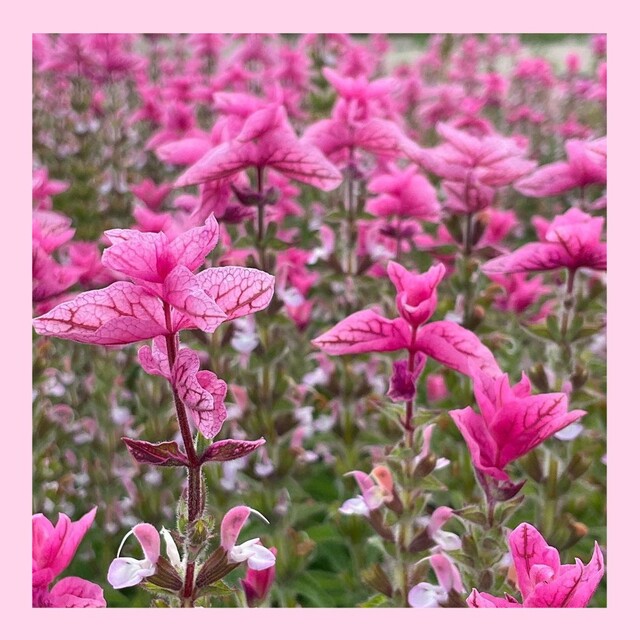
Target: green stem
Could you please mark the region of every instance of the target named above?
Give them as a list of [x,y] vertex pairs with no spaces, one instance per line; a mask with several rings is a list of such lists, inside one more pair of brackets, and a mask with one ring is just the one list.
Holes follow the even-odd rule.
[[264,171],[263,167],[257,167],[257,182],[258,202],[257,206],[258,224],[257,238],[256,242],[259,255],[259,265],[262,270],[266,269],[266,249],[264,241],[265,229],[265,207],[263,199],[263,187]]

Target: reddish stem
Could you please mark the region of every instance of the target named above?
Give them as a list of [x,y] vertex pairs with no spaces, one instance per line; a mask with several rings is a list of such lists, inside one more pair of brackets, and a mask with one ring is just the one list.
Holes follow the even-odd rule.
[[[191,432],[185,407],[178,393],[173,381],[171,383],[177,418],[187,457],[189,461],[188,472],[187,502],[188,510],[188,532],[202,511],[201,496],[201,479],[200,464]],[[170,371],[172,371],[176,360],[179,341],[178,334],[173,332],[170,304],[164,303],[165,321],[170,334],[165,337]],[[195,564],[192,560],[187,563],[182,596],[182,603],[184,607],[191,606],[194,589]]]

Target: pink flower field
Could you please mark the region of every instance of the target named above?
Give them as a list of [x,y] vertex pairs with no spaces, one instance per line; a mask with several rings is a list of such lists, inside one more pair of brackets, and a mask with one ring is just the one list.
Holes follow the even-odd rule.
[[[607,265],[606,37],[602,35],[92,34],[33,34],[33,543],[32,604],[39,608],[158,607],[573,608],[606,607],[606,275]],[[573,50],[565,57],[556,55],[556,41]]]

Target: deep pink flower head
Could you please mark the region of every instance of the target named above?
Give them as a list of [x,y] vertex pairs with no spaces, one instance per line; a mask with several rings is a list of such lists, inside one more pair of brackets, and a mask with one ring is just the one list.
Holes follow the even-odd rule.
[[43,514],[35,514],[32,519],[32,563],[33,607],[80,608],[106,606],[102,590],[98,585],[76,577],[68,577],[61,580],[49,591],[49,586],[54,579],[67,568],[74,556],[79,545],[95,518],[96,507],[74,523],[64,514],[60,514],[55,528]]
[[389,320],[372,309],[359,311],[347,317],[331,329],[314,339],[312,343],[330,355],[355,354],[373,352],[389,352],[405,349],[412,353],[420,352],[465,375],[472,375],[476,366],[492,377],[501,373],[495,358],[473,333],[454,323],[447,321],[438,321],[419,326],[430,318],[437,306],[436,287],[445,275],[444,265],[436,265],[424,274],[413,274],[394,262],[390,262],[388,268],[389,277],[397,288],[396,304],[401,317]]
[[[508,311],[518,314],[522,314],[539,301],[541,297],[549,293],[551,289],[544,285],[542,275],[529,278],[523,273],[515,273],[509,275],[495,274],[488,275],[492,281],[502,286],[504,293],[495,297],[494,302],[495,307],[502,311]],[[531,320],[539,321],[548,315],[550,308],[548,304],[544,304]]]
[[606,137],[590,141],[585,141],[577,139],[569,140],[565,143],[567,162],[556,162],[541,167],[529,176],[520,180],[515,184],[515,188],[524,195],[532,197],[546,197],[562,194],[572,189],[585,187],[592,184],[606,184],[607,177],[606,162],[607,164]]
[[581,410],[568,411],[568,397],[563,393],[552,393],[531,395],[531,383],[524,373],[520,382],[511,387],[506,373],[493,378],[480,371],[473,377],[475,398],[480,410],[479,415],[470,407],[460,410],[454,410],[449,413],[462,434],[469,448],[473,464],[476,469],[499,480],[509,481],[509,477],[504,470],[506,465],[522,456],[558,431],[587,414]]
[[[240,580],[249,607],[254,607],[265,600],[275,579],[276,568],[275,564],[265,569],[258,570],[248,567],[244,579]],[[277,550],[274,546],[268,549],[275,557],[277,554]]]
[[577,208],[572,208],[562,215],[556,217],[546,228],[545,241],[526,244],[512,253],[491,260],[483,265],[482,270],[488,274],[504,274],[531,271],[547,271],[565,267],[570,270],[574,271],[580,268],[588,268],[598,270],[606,270],[606,243],[600,241],[604,221],[603,217],[593,217]]
[[443,264],[436,264],[423,274],[416,274],[409,271],[399,264],[393,261],[389,261],[387,269],[389,277],[397,290],[396,301],[396,306],[401,316],[410,324],[416,327],[427,321],[433,314],[437,306],[437,287],[445,276],[446,270]]
[[298,139],[287,119],[285,109],[280,106],[274,105],[258,110],[247,118],[242,129],[237,137],[216,147],[206,154],[183,174],[176,182],[176,186],[183,186],[224,179],[250,167],[264,168],[269,167],[292,178],[328,191],[336,188],[343,181],[340,172],[313,145]]
[[368,183],[368,190],[378,195],[368,200],[365,206],[365,210],[382,217],[395,216],[433,221],[437,220],[440,207],[435,190],[425,177],[417,174],[417,167],[411,166],[402,170],[393,165],[389,172],[377,176]]
[[603,555],[596,541],[591,561],[585,566],[579,558],[573,565],[561,565],[558,551],[549,545],[538,531],[530,524],[522,522],[509,536],[509,545],[517,576],[517,586],[522,595],[522,605],[512,596],[500,598],[473,590],[467,601],[468,605],[473,608],[501,608],[516,607],[539,608],[583,608],[587,606],[604,574],[604,566]]

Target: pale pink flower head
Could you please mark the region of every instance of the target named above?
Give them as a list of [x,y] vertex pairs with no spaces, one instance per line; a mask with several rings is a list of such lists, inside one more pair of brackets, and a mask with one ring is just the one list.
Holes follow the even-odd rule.
[[464,591],[459,571],[448,556],[443,553],[438,553],[429,557],[429,561],[436,575],[438,581],[438,585],[422,582],[412,587],[408,595],[408,602],[411,607],[418,608],[435,608],[447,603],[450,592],[461,593]]
[[606,243],[600,241],[605,218],[592,216],[576,208],[572,208],[562,215],[558,216],[548,225],[538,222],[538,231],[544,233],[544,241],[526,244],[512,253],[492,259],[483,265],[482,270],[488,274],[505,274],[529,271],[544,271],[565,268],[574,271],[580,268],[588,268],[598,270],[606,270],[607,254]]
[[473,377],[475,398],[480,410],[479,415],[470,407],[460,410],[452,410],[449,414],[462,434],[469,448],[473,464],[476,469],[500,481],[508,481],[509,477],[504,470],[505,466],[523,455],[557,432],[584,416],[587,412],[580,410],[568,411],[568,399],[565,393],[552,393],[531,395],[531,383],[524,373],[520,382],[511,387],[506,373],[493,378],[480,371]]
[[437,287],[444,277],[446,272],[444,265],[440,264],[434,265],[426,272],[422,274],[416,274],[409,271],[394,261],[389,261],[387,269],[389,277],[397,290],[396,303],[398,311],[403,318],[413,326],[417,327],[427,321],[435,311],[437,304]]
[[[158,532],[151,524],[141,523],[132,528],[122,541],[116,558],[112,562],[109,568],[107,579],[113,588],[118,589],[137,585],[146,578],[155,574],[160,552],[160,537]],[[133,533],[143,549],[144,558],[140,560],[128,557],[120,557],[120,553],[126,540]]]
[[529,176],[520,180],[515,184],[515,188],[524,195],[532,197],[545,197],[559,195],[576,188],[582,188],[592,184],[606,184],[607,176],[607,165],[606,136],[595,140],[587,141],[576,139],[568,140],[565,144],[567,161],[555,162],[541,167]]
[[531,524],[521,523],[509,536],[509,545],[516,572],[518,588],[522,595],[522,605],[512,595],[499,598],[473,589],[467,601],[468,605],[473,608],[503,608],[514,607],[537,608],[585,608],[594,594],[604,574],[604,566],[603,555],[596,541],[591,561],[586,565],[579,559],[572,565],[561,565],[558,551],[547,544],[544,538]]
[[98,585],[76,577],[67,577],[61,580],[49,591],[49,586],[70,564],[80,543],[95,519],[96,507],[74,523],[64,514],[59,514],[56,527],[42,514],[37,514],[32,517],[32,598],[34,607],[76,608],[106,606],[102,590]]
[[346,500],[339,509],[340,513],[347,515],[360,515],[368,518],[371,512],[380,508],[386,502],[393,500],[393,479],[390,472],[386,466],[379,465],[369,475],[361,471],[357,470],[350,472],[344,475],[350,475],[354,477],[362,493],[354,498]]
[[269,167],[293,179],[307,183],[326,191],[334,189],[341,183],[342,177],[337,168],[332,165],[314,145],[298,139],[286,116],[285,110],[282,106],[272,105],[256,111],[246,119],[241,131],[234,139],[219,145],[207,153],[176,180],[175,186],[183,186],[208,182],[228,178],[250,167],[263,168]]
[[228,561],[232,563],[240,563],[246,561],[250,569],[259,571],[267,569],[275,565],[276,559],[274,553],[262,545],[259,538],[252,539],[239,545],[236,544],[239,534],[252,512],[268,523],[267,519],[257,511],[241,504],[229,510],[223,518],[220,527],[220,535],[221,545],[227,552]]

